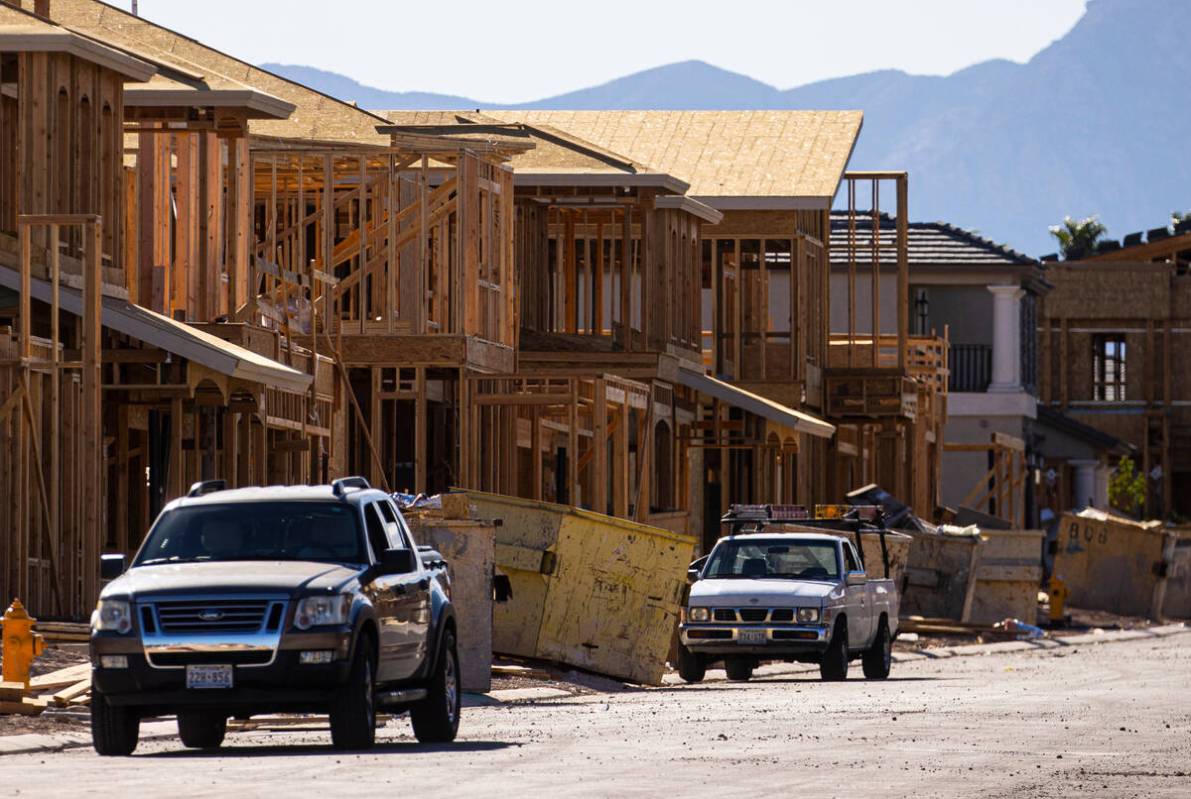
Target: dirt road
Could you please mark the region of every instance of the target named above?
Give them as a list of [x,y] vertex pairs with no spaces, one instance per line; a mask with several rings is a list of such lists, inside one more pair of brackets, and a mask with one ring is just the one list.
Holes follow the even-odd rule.
[[1187,796],[1191,789],[1191,633],[1165,639],[898,665],[887,683],[865,683],[856,664],[847,683],[824,685],[809,675],[761,680],[746,684],[717,683],[466,710],[461,742],[438,750],[414,744],[404,718],[391,721],[377,750],[362,756],[331,751],[326,732],[235,733],[217,756],[188,752],[175,741],[145,742],[132,759],[100,759],[87,749],[0,759],[0,777],[9,790],[31,796],[136,795],[210,796],[359,795],[372,788],[408,796],[718,796],[991,796]]

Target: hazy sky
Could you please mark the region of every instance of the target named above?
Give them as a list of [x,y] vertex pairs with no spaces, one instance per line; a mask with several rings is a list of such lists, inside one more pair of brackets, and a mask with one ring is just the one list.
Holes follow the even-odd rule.
[[[249,61],[304,64],[345,74],[363,83],[390,90],[418,90],[457,94],[490,103],[527,101],[593,85],[643,69],[682,60],[699,59],[785,89],[816,80],[884,68],[897,68],[920,74],[946,74],[991,57],[1025,61],[1071,28],[1083,12],[1084,0],[688,0],[602,0],[596,4],[546,0],[412,2],[402,0],[210,0],[139,0],[140,15]],[[127,10],[132,0],[108,0]]]

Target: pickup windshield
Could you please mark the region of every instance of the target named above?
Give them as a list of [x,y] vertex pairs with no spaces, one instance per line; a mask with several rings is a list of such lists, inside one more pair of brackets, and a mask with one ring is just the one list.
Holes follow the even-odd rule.
[[290,502],[259,502],[228,505],[202,505],[178,508],[163,515],[151,531],[134,565],[139,566],[168,563],[259,560],[312,561],[367,565],[368,558],[355,508],[343,503]]
[[829,541],[754,540],[744,541],[721,540],[710,555],[703,577],[708,578],[782,578],[833,581],[840,579],[836,545]]

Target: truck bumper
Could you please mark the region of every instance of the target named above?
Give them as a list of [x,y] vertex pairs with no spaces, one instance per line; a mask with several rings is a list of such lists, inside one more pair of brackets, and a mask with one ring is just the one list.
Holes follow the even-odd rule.
[[738,625],[707,623],[701,624],[685,623],[680,626],[680,636],[683,645],[691,652],[714,657],[744,655],[778,660],[816,657],[826,650],[830,642],[831,628],[818,625]]
[[[349,676],[351,631],[297,634],[272,653],[270,662],[259,664],[237,663],[235,652],[224,656],[204,651],[170,658],[168,666],[162,665],[160,655],[152,661],[135,636],[114,636],[95,634],[91,638],[92,685],[113,705],[139,708],[144,715],[163,715],[191,709],[222,710],[231,715],[252,715],[271,712],[316,712],[325,708]],[[187,663],[232,666],[232,688],[187,688]],[[300,662],[301,651],[330,650],[336,652],[335,659],[328,663],[305,664]],[[128,665],[122,668],[105,667],[103,655],[123,655]]]

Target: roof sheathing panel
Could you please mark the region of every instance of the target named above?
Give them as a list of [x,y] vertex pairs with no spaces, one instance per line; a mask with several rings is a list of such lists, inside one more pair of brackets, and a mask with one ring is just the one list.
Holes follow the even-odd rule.
[[250,120],[250,132],[258,135],[291,138],[305,138],[384,146],[389,138],[376,132],[376,125],[385,123],[383,119],[295,82],[284,79],[194,40],[96,0],[54,0],[50,10],[55,21],[71,29],[112,45],[141,51],[150,57],[159,56],[212,78],[218,76],[253,88],[295,105],[295,110],[288,119]]

